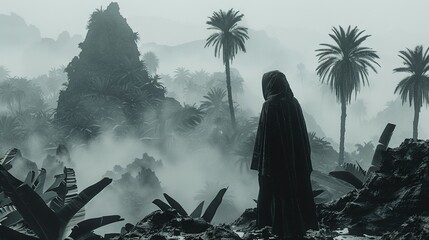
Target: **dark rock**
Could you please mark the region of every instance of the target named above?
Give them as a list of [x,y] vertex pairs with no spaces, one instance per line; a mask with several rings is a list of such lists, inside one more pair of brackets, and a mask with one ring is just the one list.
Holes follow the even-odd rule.
[[[357,189],[349,193],[337,200],[326,204],[321,204],[317,206],[321,223],[328,226],[332,229],[345,228],[349,228],[349,233],[359,235],[365,234],[376,235],[380,235],[386,232],[395,231],[414,215],[421,216],[425,216],[429,215],[429,166],[429,141],[415,141],[411,139],[406,139],[398,148],[392,149],[387,149],[382,155],[383,161],[379,171],[376,172],[366,181],[361,189]],[[418,225],[417,220],[406,223],[410,226],[414,224]]]
[[235,229],[245,232],[250,231],[256,228],[256,220],[257,216],[256,212],[256,208],[252,208],[250,209],[246,209],[244,213],[235,221],[232,224]]
[[137,224],[134,228],[127,232],[123,233],[119,239],[169,239],[180,236],[186,239],[200,239],[204,240],[215,239],[241,239],[228,225],[212,226],[201,218],[192,218],[178,214],[177,211],[171,209],[166,211],[156,211],[150,214]]
[[392,232],[384,234],[382,238],[382,240],[398,240],[421,239],[429,239],[429,218],[428,216],[422,217],[412,216],[414,217],[411,217],[403,224],[396,230]]

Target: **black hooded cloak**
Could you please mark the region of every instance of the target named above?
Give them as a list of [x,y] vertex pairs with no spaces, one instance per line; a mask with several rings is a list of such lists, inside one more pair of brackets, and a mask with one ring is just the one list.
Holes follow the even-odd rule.
[[305,122],[300,105],[292,92],[284,74],[278,71],[271,71],[263,75],[262,86],[265,102],[262,109],[255,144],[253,157],[251,165],[251,169],[259,171],[259,179],[260,189],[258,199],[258,216],[257,223],[258,227],[272,226],[274,233],[281,237],[293,237],[301,236],[309,229],[318,229],[313,195],[311,185],[310,175],[312,171],[309,140]]

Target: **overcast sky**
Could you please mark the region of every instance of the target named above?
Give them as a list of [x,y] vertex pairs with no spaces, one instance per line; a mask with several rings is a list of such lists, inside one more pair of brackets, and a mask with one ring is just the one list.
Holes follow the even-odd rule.
[[[384,33],[392,31],[398,31],[417,36],[429,36],[427,17],[429,2],[424,0],[358,0],[298,0],[294,1],[278,0],[253,1],[247,0],[218,0],[214,1],[196,0],[119,0],[122,14],[129,19],[131,25],[137,26],[139,17],[150,17],[154,16],[181,23],[204,27],[207,17],[215,10],[233,8],[238,9],[246,15],[245,20],[248,26],[255,29],[265,29],[270,27],[291,28],[301,28],[316,33],[324,33],[329,30],[331,26],[352,24],[357,25],[373,33]],[[37,26],[41,30],[42,36],[55,37],[64,30],[84,35],[86,23],[90,13],[101,6],[107,6],[110,1],[96,0],[43,0],[39,1],[29,0],[0,0],[0,13],[7,13],[14,12],[23,17],[29,22]],[[156,36],[146,36],[142,41],[157,41]],[[174,37],[168,40],[163,40],[167,43],[174,43]],[[406,40],[404,35],[404,43],[413,42]]]
[[[133,30],[139,32],[142,43],[154,42],[161,44],[174,45],[190,41],[207,38],[208,34],[205,23],[207,19],[215,10],[234,8],[246,15],[242,24],[255,30],[265,30],[268,35],[277,39],[282,43],[284,47],[300,54],[300,59],[292,64],[299,64],[301,60],[309,70],[315,70],[317,63],[314,50],[318,48],[318,44],[331,41],[328,35],[332,27],[340,25],[345,26],[350,25],[365,29],[368,34],[373,35],[364,43],[378,52],[381,66],[378,73],[370,75],[371,88],[363,88],[359,96],[369,103],[369,113],[374,114],[383,109],[387,102],[396,98],[392,91],[403,76],[393,73],[393,68],[400,66],[402,62],[398,56],[398,51],[407,48],[414,48],[418,43],[429,47],[429,23],[428,17],[429,1],[425,0],[307,0],[266,0],[262,1],[238,0],[218,0],[214,1],[198,0],[118,0],[122,15],[126,17]],[[85,37],[87,21],[90,15],[94,10],[101,7],[106,7],[111,1],[93,0],[0,0],[0,14],[9,14],[13,12],[24,18],[26,22],[34,25],[40,29],[42,37],[56,38],[60,33],[66,30],[73,34],[79,34]],[[259,79],[256,87],[259,94]],[[245,69],[241,69],[243,75],[246,75]]]

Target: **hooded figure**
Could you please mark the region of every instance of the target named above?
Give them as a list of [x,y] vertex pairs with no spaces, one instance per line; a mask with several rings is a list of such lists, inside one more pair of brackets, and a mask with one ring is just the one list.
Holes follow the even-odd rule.
[[262,109],[255,144],[253,157],[251,165],[251,169],[259,171],[259,183],[260,187],[258,199],[257,216],[257,227],[272,226],[272,232],[282,238],[298,239],[309,229],[318,229],[310,176],[312,169],[310,153],[311,153],[305,121],[300,105],[292,92],[284,74],[278,71],[271,71],[263,75],[262,83],[263,95],[265,100]]

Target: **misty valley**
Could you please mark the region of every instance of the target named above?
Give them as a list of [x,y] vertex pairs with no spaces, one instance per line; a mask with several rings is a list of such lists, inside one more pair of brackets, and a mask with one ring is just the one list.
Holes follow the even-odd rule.
[[[328,31],[313,38],[319,42],[310,49],[284,47],[289,40],[277,36],[281,31],[271,28],[255,30],[245,11],[237,7],[211,9],[198,26],[155,18],[137,18],[127,15],[134,3],[104,2],[102,7],[92,9],[86,23],[84,36],[64,31],[55,38],[43,36],[40,29],[18,14],[0,12],[0,240],[46,240],[229,239],[357,239],[401,240],[429,239],[429,145],[427,124],[429,117],[429,45],[394,46],[396,52],[385,52],[394,43],[386,43],[382,51],[377,52],[377,31],[352,24],[329,26]],[[166,25],[170,25],[170,38],[174,39],[174,28],[184,33],[176,45],[145,41],[158,31],[165,39]],[[312,42],[310,33],[300,29],[292,34],[302,33],[302,44]],[[195,38],[191,33],[201,31],[205,39]]]

